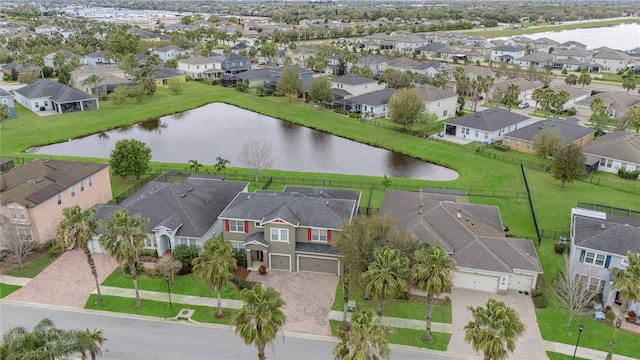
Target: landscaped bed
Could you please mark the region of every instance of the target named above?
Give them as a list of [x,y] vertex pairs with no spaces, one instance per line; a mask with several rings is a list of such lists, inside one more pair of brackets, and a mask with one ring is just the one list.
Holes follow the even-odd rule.
[[[393,328],[393,333],[389,339],[389,343],[394,344],[410,346],[435,350],[442,351],[446,351],[451,337],[451,334],[432,332],[432,335],[435,340],[432,344],[426,344],[422,339],[425,333],[425,330],[420,330],[400,328]],[[341,325],[341,321],[330,320],[331,331],[333,336],[338,336],[338,330]]]
[[16,291],[21,288],[21,286],[8,284],[0,283],[0,298],[3,298]]
[[32,278],[36,276],[53,262],[56,258],[50,251],[44,250],[46,251],[34,251],[28,254],[24,260],[24,267],[20,268],[18,264],[14,261],[9,261],[3,260],[3,274],[8,276]]

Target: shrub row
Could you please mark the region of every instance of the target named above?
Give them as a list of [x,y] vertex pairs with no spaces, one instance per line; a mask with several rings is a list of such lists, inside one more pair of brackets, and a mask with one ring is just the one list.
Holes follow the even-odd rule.
[[554,249],[555,253],[562,255],[566,253],[567,254],[569,254],[570,249],[570,245],[565,243],[566,244],[557,243],[555,244],[554,245]]
[[618,176],[623,179],[630,180],[637,180],[639,175],[640,175],[640,171],[638,170],[632,171],[628,171],[624,169],[619,169],[618,172]]
[[536,287],[532,294],[533,301],[536,308],[541,309],[548,307],[549,301],[548,296],[545,292],[546,286],[546,280],[543,274],[540,274],[538,277]]

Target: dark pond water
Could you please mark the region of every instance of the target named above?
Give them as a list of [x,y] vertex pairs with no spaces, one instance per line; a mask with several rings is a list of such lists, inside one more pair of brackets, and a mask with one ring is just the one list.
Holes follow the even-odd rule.
[[190,111],[145,122],[139,124],[40,148],[39,153],[55,155],[66,155],[108,158],[117,141],[121,139],[134,138],[145,142],[152,150],[152,157],[154,161],[185,163],[192,159],[204,164],[216,164],[216,156],[228,159],[231,166],[242,166],[237,159],[245,141],[257,138],[266,139],[272,148],[272,169],[313,172],[399,177],[446,181],[455,179],[459,176],[455,171],[396,153],[363,144],[220,103],[214,103]]

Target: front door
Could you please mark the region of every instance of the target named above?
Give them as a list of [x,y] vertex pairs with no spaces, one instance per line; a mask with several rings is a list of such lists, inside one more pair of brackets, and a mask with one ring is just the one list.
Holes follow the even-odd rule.
[[257,251],[257,261],[262,262],[264,262],[264,252],[262,251]]

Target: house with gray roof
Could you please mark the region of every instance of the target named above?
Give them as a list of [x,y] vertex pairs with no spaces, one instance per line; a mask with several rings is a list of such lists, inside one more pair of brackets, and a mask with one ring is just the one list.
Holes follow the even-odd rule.
[[41,80],[37,82],[15,90],[15,101],[32,111],[41,111],[52,110],[58,113],[91,110],[99,108],[98,99],[82,91],[60,83],[49,80]]
[[502,145],[506,145],[513,150],[528,153],[535,153],[534,140],[537,135],[545,129],[551,132],[557,131],[562,139],[562,145],[573,143],[581,147],[592,141],[595,135],[595,130],[591,128],[585,127],[578,124],[579,119],[575,118],[564,119],[556,118],[552,118],[539,121],[516,130],[505,135],[502,140]]
[[388,102],[395,92],[395,89],[389,88],[378,90],[350,98],[344,102],[350,105],[350,112],[354,112],[361,113],[365,118],[387,117],[388,113]]
[[605,48],[600,52],[596,53],[591,59],[591,63],[589,67],[589,72],[603,73],[601,72],[612,73],[616,73],[623,69],[627,69],[630,64],[631,58],[629,55],[624,52]]
[[437,120],[447,119],[456,115],[458,108],[457,95],[454,90],[446,89],[442,89],[429,84],[426,84],[416,87],[416,90],[419,94],[425,105],[425,113],[431,113],[437,115]]
[[515,59],[515,63],[522,67],[527,68],[531,66],[539,69],[546,67],[551,66],[553,60],[553,56],[547,52],[543,52],[535,52]]
[[16,114],[15,105],[13,101],[13,97],[10,93],[5,90],[1,88],[0,89],[0,104],[2,104],[6,106],[9,114],[8,119],[12,119],[16,117],[17,116]]
[[366,78],[356,75],[349,74],[340,76],[329,80],[331,87],[334,91],[334,95],[336,95],[335,90],[342,90],[338,93],[345,99],[371,92],[383,89],[386,87],[386,83],[380,83],[374,79]]
[[[605,305],[611,305],[618,300],[617,291],[611,289],[612,275],[611,269],[625,269],[628,264],[627,252],[640,253],[640,218],[629,216],[624,216],[576,207],[571,210],[571,228],[570,238],[571,242],[570,255],[570,260],[574,265],[576,276],[580,276],[593,290],[602,292]],[[628,311],[640,312],[640,302],[631,302]]]
[[592,166],[597,164],[597,170],[613,173],[617,174],[619,169],[630,171],[640,170],[640,133],[626,130],[621,130],[608,133],[596,139],[583,147],[583,153],[587,159],[587,165]]
[[411,71],[427,76],[432,78],[436,76],[436,74],[441,72],[449,76],[449,74],[453,72],[454,69],[455,68],[445,63],[437,60],[431,60],[426,63],[422,63],[413,67]]
[[175,59],[179,56],[188,54],[188,51],[184,49],[174,45],[171,45],[159,48],[152,51],[153,54],[157,54],[162,61],[165,62],[169,60]]
[[514,46],[510,45],[502,45],[494,47],[491,51],[490,57],[491,61],[498,62],[504,62],[509,64],[514,63],[514,60],[523,57],[525,54],[525,48],[518,45]]
[[487,143],[492,143],[497,141],[501,141],[504,135],[523,127],[529,124],[530,118],[501,108],[492,108],[477,112],[449,120],[445,122],[444,127],[445,134],[480,142]]
[[[192,174],[180,183],[171,183],[154,180],[148,183],[133,194],[117,205],[96,205],[96,220],[106,220],[113,212],[126,209],[130,215],[140,214],[144,218],[149,219],[145,229],[149,236],[145,243],[145,248],[155,249],[159,257],[179,245],[191,245],[202,246],[204,241],[216,237],[222,233],[224,227],[218,217],[234,198],[240,193],[247,191],[248,182],[240,182],[224,181],[223,177],[200,174]],[[92,241],[90,249],[96,253],[103,253],[97,237]]]
[[601,98],[608,107],[609,115],[612,119],[621,118],[625,116],[629,108],[634,105],[640,105],[640,96],[622,91],[612,91],[614,92],[600,93],[574,103],[578,114],[586,117],[590,117],[592,113],[590,106],[591,102],[596,98]]
[[258,191],[254,193],[241,192],[218,217],[224,224],[224,239],[234,247],[247,253],[247,267],[256,269],[263,265],[270,270],[299,271],[314,272],[338,275],[342,274],[342,265],[330,242],[338,235],[344,221],[349,221],[355,217],[358,210],[361,192],[318,188],[307,189],[300,187],[287,187],[282,191]]
[[434,246],[440,246],[456,261],[458,269],[454,277],[454,287],[471,289],[494,293],[503,293],[509,291],[529,292],[535,288],[538,275],[542,273],[542,268],[538,259],[535,248],[531,240],[506,237],[499,210],[496,206],[477,205],[459,202],[457,196],[403,191],[388,190],[380,211],[382,215],[389,215],[393,217],[400,228],[410,233],[415,240]]

